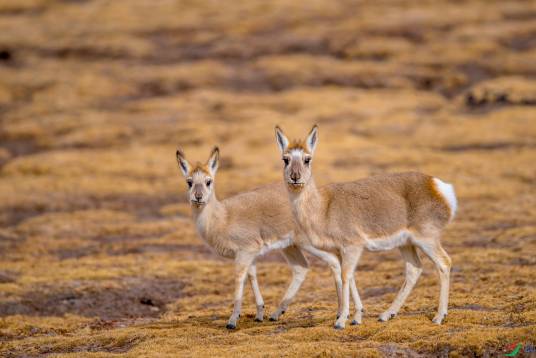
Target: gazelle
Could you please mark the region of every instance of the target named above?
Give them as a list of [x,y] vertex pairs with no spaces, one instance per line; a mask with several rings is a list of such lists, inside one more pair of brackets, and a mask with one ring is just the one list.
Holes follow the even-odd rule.
[[302,247],[312,246],[319,250],[338,250],[342,265],[343,299],[341,313],[335,324],[336,329],[344,328],[349,312],[349,297],[350,281],[354,281],[354,270],[364,249],[378,251],[399,248],[406,265],[405,282],[391,306],[379,316],[379,321],[385,321],[394,318],[414,286],[422,271],[422,265],[416,250],[418,247],[434,264],[440,277],[440,295],[438,311],[433,319],[434,323],[441,324],[447,313],[451,259],[440,244],[440,232],[455,215],[457,202],[453,186],[433,177],[417,172],[380,175],[352,182],[331,184],[321,187],[316,186],[312,176],[312,161],[318,140],[318,128],[315,124],[305,141],[289,141],[280,128],[275,128],[276,138],[284,163],[284,180],[287,187],[294,217],[304,234],[296,237],[296,243]]
[[[308,271],[308,263],[300,250],[293,243],[294,232],[296,228],[285,187],[282,183],[266,186],[219,201],[216,197],[214,183],[219,161],[219,149],[215,146],[206,164],[197,163],[193,167],[179,148],[176,153],[177,161],[188,186],[188,199],[191,204],[194,220],[199,234],[207,244],[223,257],[235,259],[236,273],[234,309],[227,325],[227,329],[234,329],[240,313],[245,279],[248,274],[253,289],[257,308],[256,321],[262,321],[264,314],[264,302],[257,281],[255,259],[273,249],[280,249],[291,267],[293,274],[292,280],[278,308],[270,317],[270,321],[276,321],[286,310],[299,289]],[[340,262],[336,256],[311,248],[310,252],[328,263],[334,275],[339,301],[339,314],[342,307],[342,286]],[[352,297],[358,297],[355,283],[352,279]]]

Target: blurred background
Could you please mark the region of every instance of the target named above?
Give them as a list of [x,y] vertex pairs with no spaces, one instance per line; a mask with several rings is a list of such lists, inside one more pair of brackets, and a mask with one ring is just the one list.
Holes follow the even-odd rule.
[[[475,0],[443,1],[289,1],[207,1],[1,0],[0,5],[0,354],[7,356],[48,354],[96,354],[221,356],[225,355],[466,356],[498,356],[513,342],[536,343],[536,184],[536,2]],[[206,161],[212,145],[219,144],[223,158],[215,183],[219,199],[281,179],[281,162],[272,130],[279,123],[290,137],[303,137],[316,122],[320,128],[314,175],[318,184],[355,179],[379,173],[418,170],[455,184],[460,203],[459,214],[442,239],[453,260],[450,315],[443,327],[431,325],[440,286],[430,263],[397,319],[382,325],[375,317],[389,306],[403,281],[403,265],[397,252],[365,253],[357,271],[357,283],[367,312],[362,326],[333,331],[336,302],[330,271],[316,260],[295,302],[280,322],[253,323],[254,302],[248,286],[238,333],[223,329],[232,305],[233,265],[212,254],[196,235],[185,193],[186,186],[175,162],[175,148],[180,145],[190,160]],[[291,276],[288,267],[276,252],[258,263],[259,277],[268,312],[274,310]]]

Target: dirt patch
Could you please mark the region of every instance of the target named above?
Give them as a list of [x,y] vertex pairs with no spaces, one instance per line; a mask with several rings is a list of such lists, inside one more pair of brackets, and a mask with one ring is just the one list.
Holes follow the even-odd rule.
[[15,273],[7,271],[0,271],[0,283],[11,283],[16,282],[17,278],[17,276]]
[[366,298],[377,297],[382,296],[389,293],[393,293],[398,291],[398,289],[393,287],[371,287],[373,288],[368,288],[364,290],[362,295],[366,300]]
[[442,151],[451,152],[476,151],[487,151],[504,150],[511,149],[528,148],[532,148],[536,147],[536,143],[515,142],[507,141],[496,141],[498,142],[478,143],[457,144],[444,146],[440,148]]
[[417,358],[434,357],[438,357],[434,354],[421,354],[416,351],[409,348],[401,347],[397,345],[393,344],[389,344],[387,345],[383,345],[378,348],[386,357],[398,357]]
[[67,314],[80,315],[88,317],[97,317],[103,320],[112,320],[141,317],[159,317],[166,309],[166,305],[178,299],[184,286],[182,282],[176,280],[160,278],[128,278],[121,281],[118,287],[95,286],[74,282],[70,285],[61,287],[51,286],[44,286],[25,293],[17,300],[0,302],[0,316],[3,317],[18,314],[36,316],[63,316]]
[[190,253],[196,257],[203,256],[209,257],[215,255],[206,245],[173,244],[147,244],[131,247],[115,248],[108,251],[108,255],[114,256],[121,255],[132,254],[155,253],[178,252],[183,252]]
[[76,211],[96,209],[105,209],[121,211],[132,213],[142,220],[147,220],[160,219],[164,217],[160,212],[161,208],[167,205],[180,203],[186,200],[184,197],[175,193],[164,193],[157,195],[138,194],[110,195],[105,195],[102,197],[67,195],[62,194],[57,196],[53,195],[56,193],[50,193],[50,200],[29,204],[10,206],[0,209],[0,224],[4,227],[14,226],[27,219],[46,213],[50,213],[66,211]]

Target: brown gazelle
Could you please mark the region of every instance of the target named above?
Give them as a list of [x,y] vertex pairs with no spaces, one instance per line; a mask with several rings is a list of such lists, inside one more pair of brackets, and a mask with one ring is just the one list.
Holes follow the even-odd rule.
[[234,308],[227,325],[227,329],[235,329],[240,313],[246,275],[249,276],[255,298],[257,308],[256,321],[262,321],[264,314],[264,302],[257,281],[255,261],[257,257],[275,249],[280,249],[291,267],[293,274],[292,280],[278,308],[269,319],[277,320],[285,311],[302,284],[308,270],[308,263],[300,250],[292,244],[294,223],[284,186],[280,184],[266,186],[219,201],[215,194],[215,175],[218,168],[219,156],[219,149],[215,146],[206,164],[197,163],[193,167],[179,148],[176,153],[178,163],[188,185],[188,198],[191,204],[194,220],[199,234],[206,243],[221,256],[235,260],[236,272]]
[[447,314],[451,260],[441,245],[440,240],[441,231],[455,215],[457,202],[453,186],[433,177],[417,172],[381,175],[346,183],[338,183],[317,187],[312,176],[312,160],[318,140],[318,127],[314,126],[305,141],[295,141],[290,144],[280,127],[275,127],[276,138],[284,163],[284,181],[287,186],[293,213],[300,228],[305,234],[297,237],[295,242],[302,247],[312,246],[320,250],[338,250],[342,263],[343,298],[341,316],[336,320],[335,328],[344,328],[349,312],[349,291],[355,268],[363,250],[378,251],[399,248],[406,265],[405,281],[393,303],[379,318],[381,322],[395,317],[414,286],[422,271],[422,265],[416,250],[418,247],[434,264],[440,276],[440,295],[438,311],[432,322],[440,324]]

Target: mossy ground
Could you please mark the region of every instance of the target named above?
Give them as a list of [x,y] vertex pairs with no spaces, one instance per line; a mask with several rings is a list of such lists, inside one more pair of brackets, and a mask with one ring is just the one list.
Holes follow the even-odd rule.
[[[197,356],[499,356],[509,343],[536,343],[536,2],[478,1],[255,1],[95,1],[9,0],[0,2],[0,354],[6,356],[62,355]],[[438,300],[438,280],[430,263],[398,317],[387,323],[376,322],[377,316],[390,304],[403,281],[403,265],[397,252],[365,253],[356,274],[366,310],[363,325],[333,330],[337,299],[328,268],[312,259],[312,269],[293,305],[279,322],[254,323],[254,301],[248,287],[238,331],[229,332],[224,327],[232,306],[233,264],[214,256],[196,236],[173,153],[179,143],[189,156],[204,161],[214,143],[221,147],[222,163],[216,182],[220,198],[281,179],[281,165],[272,129],[278,123],[292,136],[303,136],[314,122],[320,124],[320,140],[315,162],[316,181],[322,183],[355,179],[377,173],[418,169],[455,184],[460,203],[459,213],[442,240],[453,261],[449,316],[442,327],[431,324]],[[279,254],[271,254],[258,264],[259,278],[268,313],[275,308],[291,276]]]

